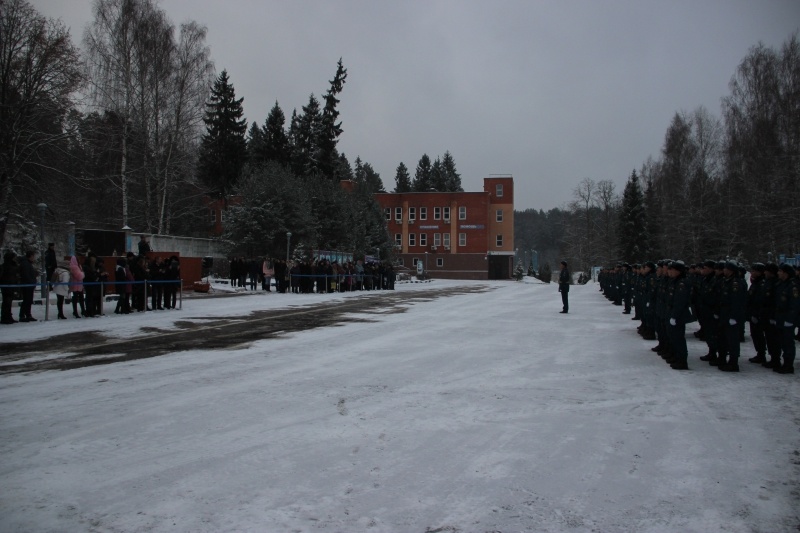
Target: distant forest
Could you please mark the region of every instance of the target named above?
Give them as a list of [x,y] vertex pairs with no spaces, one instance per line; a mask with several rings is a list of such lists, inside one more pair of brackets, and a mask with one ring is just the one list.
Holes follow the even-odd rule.
[[777,260],[780,255],[793,256],[800,251],[800,78],[800,43],[796,32],[778,50],[759,44],[751,48],[729,81],[730,93],[722,98],[720,118],[701,106],[691,112],[676,112],[666,131],[659,157],[649,158],[631,173],[621,194],[611,180],[584,179],[575,186],[572,199],[566,206],[545,211],[529,210],[515,212],[515,245],[521,253],[537,250],[540,261],[555,266],[563,258],[571,262],[574,270],[586,270],[590,267],[668,258],[696,262],[707,259],[736,258],[744,262]]

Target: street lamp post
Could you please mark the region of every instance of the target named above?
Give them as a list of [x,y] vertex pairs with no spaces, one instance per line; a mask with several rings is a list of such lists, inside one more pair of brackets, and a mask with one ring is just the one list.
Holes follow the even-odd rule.
[[47,283],[46,277],[45,256],[44,250],[45,244],[44,228],[45,218],[45,214],[47,207],[46,203],[41,203],[36,206],[39,208],[41,219],[40,231],[41,249],[40,253],[41,271],[41,297],[45,298],[47,295],[46,287]]
[[291,232],[287,232],[286,234],[287,238],[287,252],[286,257],[287,263],[289,262],[290,258],[290,243],[292,234]]

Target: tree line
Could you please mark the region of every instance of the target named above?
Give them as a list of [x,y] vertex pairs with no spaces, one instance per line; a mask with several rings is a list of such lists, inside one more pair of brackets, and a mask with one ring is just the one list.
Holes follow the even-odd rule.
[[[248,123],[227,70],[216,75],[204,26],[191,20],[176,27],[154,0],[97,0],[80,49],[62,23],[43,16],[25,0],[0,0],[0,247],[12,245],[5,242],[9,222],[28,231],[27,242],[38,240],[38,203],[46,203],[49,223],[72,221],[79,227],[117,230],[125,226],[152,233],[207,236],[211,228],[206,196],[228,202],[225,236],[233,253],[275,253],[286,248],[287,231],[296,235],[292,243],[309,247],[365,252],[392,248],[382,214],[371,193],[385,191],[378,171],[358,156],[352,165],[337,147],[343,129],[337,106],[348,75],[341,59],[320,100],[311,92],[307,104],[293,111],[288,121],[277,100],[263,123]],[[460,190],[460,179],[450,152],[433,162],[424,154],[414,180],[407,180],[414,190]],[[353,192],[345,192],[339,185],[343,179],[354,182]]]
[[689,262],[730,257],[751,261],[767,261],[800,253],[800,234],[797,230],[800,214],[800,43],[795,32],[777,50],[761,43],[751,48],[729,81],[730,93],[721,99],[721,116],[716,116],[701,106],[690,112],[676,112],[666,130],[660,155],[647,158],[628,178],[621,196],[615,189],[614,181],[585,178],[574,188],[572,201],[566,206],[546,211],[527,210],[515,212],[516,244],[520,251],[537,249],[543,259],[555,265],[562,258],[569,258],[576,269],[584,270],[621,261],[634,262],[662,258],[679,258]]

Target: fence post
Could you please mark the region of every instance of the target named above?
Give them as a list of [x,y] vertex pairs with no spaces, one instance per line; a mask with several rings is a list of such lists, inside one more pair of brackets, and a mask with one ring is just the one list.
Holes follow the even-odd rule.
[[183,287],[182,278],[180,281],[180,285],[179,304],[179,309],[182,310],[182,303]]
[[50,290],[50,285],[49,280],[43,285],[44,291],[44,295],[45,303],[44,301],[45,309],[45,321],[49,321],[49,312]]

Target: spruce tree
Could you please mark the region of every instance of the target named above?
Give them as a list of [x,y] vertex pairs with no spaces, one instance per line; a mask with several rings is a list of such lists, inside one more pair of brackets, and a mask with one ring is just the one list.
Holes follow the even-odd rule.
[[291,153],[289,139],[285,130],[285,116],[277,101],[276,101],[267,118],[264,126],[262,130],[263,134],[263,156],[266,161],[272,161],[284,166],[290,165],[291,159]]
[[302,107],[302,115],[294,112],[290,130],[291,136],[291,165],[296,174],[302,176],[311,176],[319,171],[317,159],[322,118],[319,102],[313,94],[311,94],[307,105]]
[[444,174],[445,182],[445,191],[452,192],[464,192],[461,183],[461,175],[457,172],[454,159],[450,152],[446,151],[442,159],[442,170]]
[[230,195],[240,176],[247,158],[247,145],[245,137],[247,130],[247,122],[243,117],[242,98],[236,99],[234,88],[229,81],[227,72],[223,70],[212,86],[210,98],[206,105],[206,114],[204,120],[206,131],[201,140],[198,168],[199,179],[213,196],[224,199]]
[[257,166],[264,163],[263,153],[264,145],[264,139],[262,131],[256,122],[253,122],[248,132],[247,143],[248,162],[253,166]]
[[647,260],[650,249],[649,236],[647,230],[647,220],[643,192],[635,169],[631,175],[624,190],[620,208],[619,229],[619,254],[622,259],[629,262],[634,262]]
[[396,170],[396,175],[395,180],[396,182],[396,186],[393,192],[396,193],[400,193],[411,192],[412,188],[411,178],[407,168],[403,162],[400,162]]
[[441,159],[438,156],[431,167],[431,187],[435,190],[439,192],[446,192],[446,177],[444,173]]
[[339,111],[335,108],[340,101],[336,96],[342,91],[347,75],[347,71],[343,66],[341,57],[337,64],[337,69],[334,79],[330,81],[330,87],[324,98],[325,103],[321,117],[321,126],[317,145],[318,152],[316,156],[318,168],[326,178],[338,181],[336,173],[338,155],[336,150],[338,139],[342,132],[341,122],[337,122]]
[[423,154],[417,165],[413,185],[413,190],[416,192],[427,192],[433,187],[432,180],[432,171],[430,158],[427,154]]

